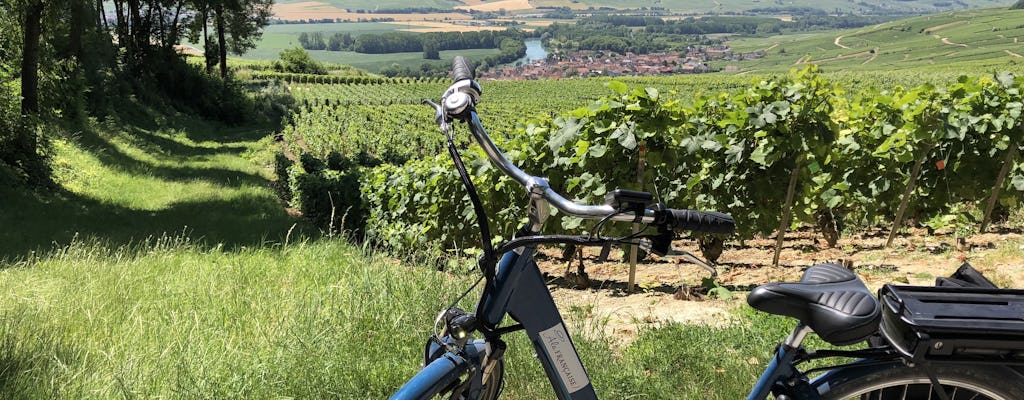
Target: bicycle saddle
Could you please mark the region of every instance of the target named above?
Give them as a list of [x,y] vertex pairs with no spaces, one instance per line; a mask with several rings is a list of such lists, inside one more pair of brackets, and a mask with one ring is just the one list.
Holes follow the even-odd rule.
[[807,269],[799,283],[772,283],[756,287],[747,298],[748,304],[754,308],[768,313],[796,318],[815,332],[824,340],[834,345],[848,345],[864,339],[877,331],[881,316],[879,302],[855,274],[842,266],[834,264],[818,264]]

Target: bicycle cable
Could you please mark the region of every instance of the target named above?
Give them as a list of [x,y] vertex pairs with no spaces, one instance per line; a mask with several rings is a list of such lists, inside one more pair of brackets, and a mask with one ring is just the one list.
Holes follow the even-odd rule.
[[[445,314],[450,310],[456,307],[456,305],[460,302],[484,280],[484,276],[480,276],[470,287],[459,296],[442,311],[441,315]],[[436,337],[438,335],[438,331],[437,326],[439,322],[442,318],[435,319],[434,329],[434,333]]]

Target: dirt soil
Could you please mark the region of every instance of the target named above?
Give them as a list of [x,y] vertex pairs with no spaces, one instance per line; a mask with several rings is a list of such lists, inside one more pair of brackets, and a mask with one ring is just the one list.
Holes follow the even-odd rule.
[[[835,248],[829,248],[818,233],[808,230],[788,234],[777,267],[772,266],[776,238],[770,237],[746,241],[742,247],[736,242],[728,243],[718,262],[718,283],[733,292],[731,300],[702,295],[701,280],[711,276],[710,272],[680,259],[661,259],[652,255],[640,262],[636,269],[634,290],[628,291],[629,264],[623,261],[623,251],[614,247],[605,263],[598,260],[601,248],[588,248],[582,253],[586,280],[578,276],[579,257],[569,263],[563,259],[561,248],[543,248],[537,258],[542,271],[548,279],[551,292],[567,322],[587,335],[604,333],[620,343],[627,344],[638,330],[669,322],[721,325],[730,323],[731,309],[745,306],[745,294],[755,286],[774,281],[798,281],[806,268],[817,263],[836,262],[853,269],[873,291],[888,283],[934,286],[935,277],[949,276],[964,262],[968,262],[1001,287],[1024,288],[1024,236],[1018,231],[978,234],[961,241],[948,234],[928,235],[924,228],[896,238],[891,249],[884,248],[888,232],[874,231],[844,236]],[[703,259],[695,240],[676,240],[674,250],[685,250]]]

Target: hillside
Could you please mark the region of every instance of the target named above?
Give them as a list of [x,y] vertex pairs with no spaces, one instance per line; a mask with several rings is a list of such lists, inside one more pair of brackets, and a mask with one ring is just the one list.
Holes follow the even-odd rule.
[[1014,1],[1002,0],[904,0],[896,1],[874,0],[849,1],[845,0],[823,0],[819,1],[797,0],[790,1],[774,0],[723,0],[708,2],[697,2],[685,0],[463,0],[433,0],[419,1],[414,4],[399,0],[368,1],[364,0],[330,0],[314,1],[286,0],[279,3],[320,9],[320,11],[343,10],[354,12],[361,10],[367,11],[403,9],[413,7],[446,10],[466,9],[477,11],[500,11],[525,13],[536,12],[542,8],[567,7],[579,10],[604,7],[618,9],[659,8],[680,12],[701,14],[710,13],[763,12],[784,14],[796,11],[810,11],[830,13],[847,13],[884,15],[899,14],[921,14],[972,8],[1010,6]]
[[741,71],[772,70],[784,70],[801,64],[814,63],[827,69],[884,70],[939,66],[945,68],[970,68],[975,70],[996,69],[1012,69],[1014,65],[1024,62],[1024,24],[1024,10],[987,9],[943,13],[896,21],[858,29],[806,34],[737,39],[729,42],[734,51],[742,53],[761,51],[767,53],[764,58],[739,62],[727,62],[720,65],[737,65]]

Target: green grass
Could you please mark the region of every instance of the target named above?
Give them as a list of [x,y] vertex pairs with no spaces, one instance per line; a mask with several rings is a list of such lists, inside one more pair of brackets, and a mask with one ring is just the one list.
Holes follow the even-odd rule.
[[55,179],[63,188],[56,193],[36,194],[10,187],[0,187],[0,197],[5,199],[4,212],[0,212],[0,226],[13,227],[0,231],[0,260],[24,258],[32,252],[44,254],[51,249],[65,246],[74,240],[101,241],[116,246],[168,235],[185,235],[209,246],[254,246],[282,242],[292,226],[298,223],[295,235],[310,231],[306,224],[287,215],[281,202],[270,188],[268,170],[252,162],[267,145],[266,130],[256,127],[230,129],[179,117],[169,119],[160,122],[153,120],[133,126],[119,126],[114,123],[91,123],[84,129],[69,133],[52,126],[46,135],[52,139]]
[[[198,247],[184,239],[160,239],[134,249],[115,249],[82,242],[0,271],[0,363],[4,384],[0,386],[0,398],[384,398],[418,370],[423,342],[430,332],[434,314],[472,282],[472,276],[451,275],[420,267],[404,266],[340,241],[304,242],[231,251]],[[737,399],[752,385],[775,343],[786,334],[788,322],[747,312],[726,328],[674,325],[641,332],[634,343],[623,349],[612,347],[606,337],[575,339],[599,394],[608,398]],[[552,394],[525,334],[510,335],[506,399],[550,398]],[[585,321],[569,320],[570,329],[578,333]],[[472,307],[472,296],[462,305]]]

